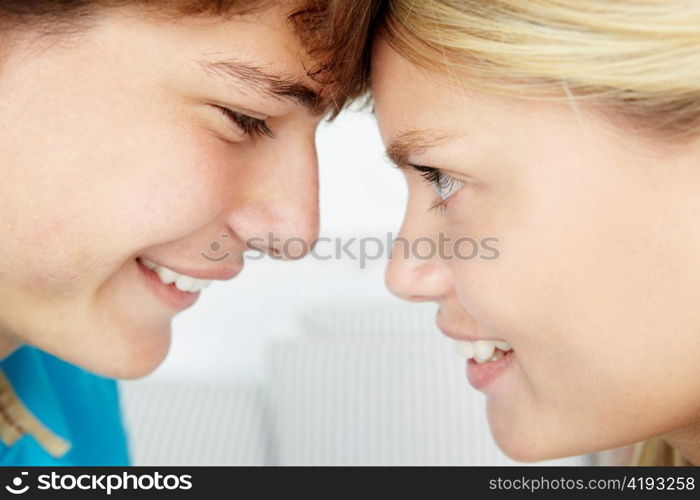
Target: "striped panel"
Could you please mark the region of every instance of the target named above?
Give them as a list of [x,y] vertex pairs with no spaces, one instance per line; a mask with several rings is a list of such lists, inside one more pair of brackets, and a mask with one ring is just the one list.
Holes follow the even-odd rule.
[[142,381],[121,382],[120,387],[134,465],[171,466],[186,465],[265,465],[268,461],[268,432],[261,391],[254,385],[167,381]]
[[[485,397],[470,387],[465,380],[464,363],[452,353],[451,342],[436,336],[410,336],[399,342],[395,336],[315,337],[280,340],[271,344],[266,352],[268,405],[274,430],[275,460],[279,465],[508,465],[517,464],[502,453],[492,440],[485,413]],[[587,464],[585,456],[539,464]]]
[[441,335],[435,324],[437,305],[430,303],[417,304],[413,303],[392,302],[387,304],[352,306],[334,306],[330,311],[328,307],[320,306],[310,308],[300,315],[300,321],[301,331],[309,335],[318,336],[350,337],[365,336],[374,337],[379,335],[384,336],[395,336],[400,339],[410,336],[416,336]]

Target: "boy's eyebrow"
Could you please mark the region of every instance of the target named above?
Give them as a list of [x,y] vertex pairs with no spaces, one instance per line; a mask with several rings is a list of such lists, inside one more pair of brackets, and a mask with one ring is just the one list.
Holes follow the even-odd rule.
[[292,100],[306,108],[311,115],[320,115],[326,112],[328,107],[318,92],[302,82],[298,80],[269,73],[258,67],[253,65],[234,60],[211,61],[205,60],[198,60],[198,65],[208,73],[225,79],[235,85],[244,84],[263,94],[284,100]]
[[453,137],[453,135],[445,132],[418,130],[413,130],[400,133],[391,140],[387,148],[386,153],[388,157],[397,167],[402,168],[406,167],[409,163],[409,159],[424,153],[428,149],[438,146],[441,143]]

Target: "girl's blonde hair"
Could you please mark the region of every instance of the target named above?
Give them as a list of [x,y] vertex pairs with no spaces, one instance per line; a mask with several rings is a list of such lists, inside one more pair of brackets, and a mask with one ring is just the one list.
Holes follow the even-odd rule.
[[668,444],[664,439],[659,436],[637,443],[634,447],[632,457],[628,465],[641,466],[691,466],[694,465],[686,459],[675,449]]
[[[413,63],[454,76],[472,87],[491,93],[513,96],[584,101],[603,113],[615,124],[647,136],[675,141],[700,136],[700,0],[388,0],[380,32],[390,45]],[[631,465],[691,465],[659,436],[634,445]]]
[[586,100],[608,115],[614,123],[630,125],[645,135],[677,139],[700,133],[700,1],[689,0],[387,0],[386,13],[381,31],[392,46],[411,61],[422,66],[467,76],[469,85],[488,91],[511,95]]

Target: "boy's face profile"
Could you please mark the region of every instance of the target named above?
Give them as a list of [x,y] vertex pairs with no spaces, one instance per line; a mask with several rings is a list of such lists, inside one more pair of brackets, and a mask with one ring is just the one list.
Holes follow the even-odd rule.
[[[103,375],[121,378],[139,377],[153,370],[163,359],[170,344],[170,322],[177,310],[176,302],[163,297],[138,262],[145,259],[190,275],[232,277],[242,268],[245,241],[272,233],[279,239],[301,238],[309,243],[317,235],[318,217],[317,172],[314,133],[324,110],[315,99],[320,86],[307,76],[310,62],[287,19],[291,5],[281,2],[266,10],[231,18],[185,18],[163,22],[147,17],[136,6],[108,11],[95,27],[70,37],[17,39],[3,62],[0,83],[0,148],[3,152],[5,181],[0,186],[0,225],[7,231],[0,255],[0,273],[3,279],[0,331],[21,343],[29,343]],[[212,253],[212,242],[220,244],[215,256],[230,254],[226,260],[206,260],[201,254]]]

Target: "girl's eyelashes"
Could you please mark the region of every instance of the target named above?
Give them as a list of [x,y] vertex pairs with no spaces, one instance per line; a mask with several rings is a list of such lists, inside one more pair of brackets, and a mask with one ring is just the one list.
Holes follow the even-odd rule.
[[255,138],[261,136],[274,137],[273,133],[264,120],[254,118],[221,106],[215,106],[247,136],[251,138]]
[[432,210],[444,210],[451,199],[462,187],[462,182],[432,167],[410,164],[409,166],[415,170],[429,183],[433,186],[440,199],[429,207]]

